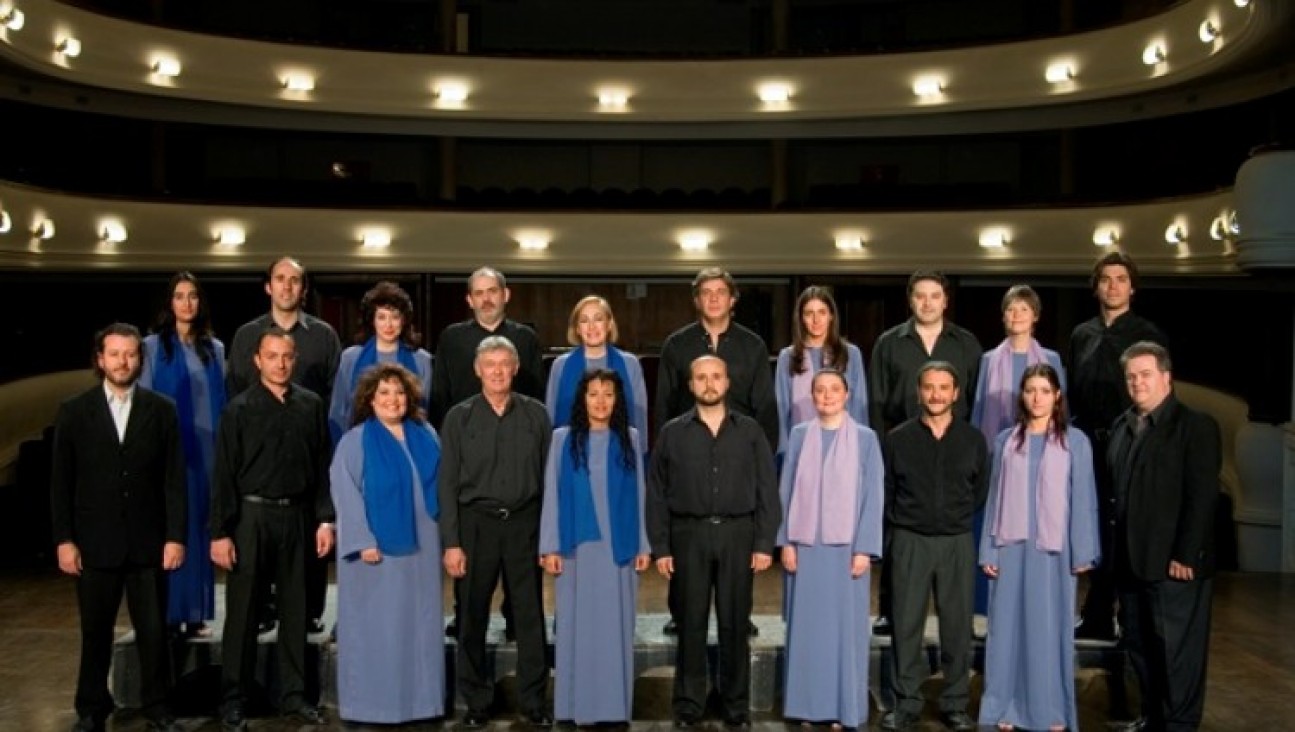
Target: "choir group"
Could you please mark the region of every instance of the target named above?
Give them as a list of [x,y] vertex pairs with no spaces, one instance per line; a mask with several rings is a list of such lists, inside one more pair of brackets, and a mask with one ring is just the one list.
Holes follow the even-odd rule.
[[[150,335],[118,323],[97,334],[95,364],[104,383],[63,405],[56,423],[53,513],[60,568],[77,577],[83,639],[76,730],[101,730],[114,705],[106,684],[113,618],[125,593],[140,650],[143,713],[152,729],[177,729],[167,705],[167,633],[210,636],[218,566],[226,580],[220,720],[225,730],[244,730],[259,628],[277,621],[279,709],[311,725],[327,719],[305,690],[305,644],[322,626],[326,558],[336,550],[338,712],[347,722],[398,723],[446,716],[445,631],[458,635],[454,686],[466,705],[462,727],[488,724],[495,683],[484,649],[492,598],[502,580],[509,636],[517,641],[517,710],[530,725],[625,723],[632,717],[638,574],[651,568],[669,579],[670,625],[678,640],[672,714],[679,729],[702,723],[712,678],[722,720],[730,729],[747,727],[753,575],[778,562],[784,573],[785,717],[839,729],[867,725],[872,633],[892,634],[895,706],[879,720],[883,729],[912,729],[925,705],[927,606],[934,594],[944,675],[937,704],[945,726],[967,731],[974,615],[989,616],[979,723],[1003,729],[1078,729],[1073,677],[1078,575],[1091,574],[1081,630],[1111,637],[1118,624],[1142,684],[1142,715],[1128,729],[1193,729],[1202,705],[1212,549],[1199,517],[1212,505],[1208,482],[1217,472],[1217,427],[1173,398],[1164,334],[1129,310],[1138,272],[1128,256],[1115,252],[1093,268],[1099,315],[1076,329],[1066,361],[1033,338],[1042,303],[1030,286],[1014,285],[1002,299],[1003,342],[988,350],[946,318],[949,283],[938,272],[918,271],[907,283],[911,317],[881,335],[869,360],[841,335],[837,305],[829,288],[808,286],[796,301],[792,341],[770,370],[766,342],[732,319],[738,283],[719,267],[700,271],[691,286],[698,317],[665,340],[652,396],[637,357],[617,347],[618,325],[607,300],[590,294],[572,307],[565,336],[572,346],[544,374],[537,334],[505,315],[510,293],[503,273],[484,267],[467,278],[470,318],[440,333],[434,363],[414,327],[412,299],[396,283],[380,282],[364,295],[356,344],[344,349],[330,325],[303,312],[307,272],[295,258],[279,258],[264,274],[270,311],[237,330],[227,359],[197,277],[175,274]],[[556,594],[552,712],[541,574],[552,575]],[[713,601],[718,624],[718,671],[708,674],[707,627]],[[443,573],[453,579],[454,627],[443,629]],[[879,621],[871,623],[873,567],[882,569]]]

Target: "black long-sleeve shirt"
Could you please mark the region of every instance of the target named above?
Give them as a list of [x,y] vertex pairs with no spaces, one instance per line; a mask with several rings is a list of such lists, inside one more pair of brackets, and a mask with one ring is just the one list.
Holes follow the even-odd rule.
[[672,517],[703,518],[713,516],[732,517],[752,515],[755,527],[753,552],[772,553],[781,519],[781,509],[772,451],[760,426],[752,418],[729,410],[716,435],[701,419],[694,408],[667,423],[662,429],[652,456],[646,505],[646,526],[652,550],[658,556],[672,556],[670,541],[670,522]]
[[313,509],[313,519],[322,522],[332,522],[335,515],[330,493],[329,476],[332,448],[324,401],[312,391],[290,384],[282,402],[259,381],[229,402],[221,416],[217,437],[212,482],[210,529],[213,540],[231,536],[238,520],[241,498],[249,495],[272,499],[296,499]]
[[513,393],[503,414],[497,414],[483,395],[479,393],[453,407],[446,416],[440,434],[442,449],[438,480],[442,545],[447,548],[460,546],[459,515],[464,507],[474,504],[490,509],[519,510],[542,497],[545,463],[552,430],[547,411],[541,402],[521,394]]
[[1099,315],[1075,327],[1070,340],[1067,375],[1070,389],[1066,399],[1076,426],[1091,435],[1097,430],[1107,430],[1131,406],[1120,358],[1126,348],[1139,341],[1148,340],[1168,347],[1168,340],[1164,333],[1152,322],[1129,311],[1116,318],[1108,327]]
[[983,348],[971,332],[946,320],[931,352],[927,353],[914,319],[910,319],[885,331],[875,343],[869,370],[870,425],[880,434],[921,413],[917,395],[917,373],[922,366],[931,361],[947,361],[959,371],[959,394],[955,407],[955,415],[962,420],[969,419]]
[[514,392],[542,401],[546,382],[544,378],[540,344],[535,331],[528,326],[506,319],[492,332],[473,319],[447,326],[441,333],[436,346],[431,391],[431,421],[438,430],[442,427],[445,417],[452,408],[466,399],[481,393],[482,385],[474,370],[477,346],[487,337],[496,335],[508,338],[518,351],[519,370],[511,386]]
[[985,438],[980,432],[961,419],[954,419],[939,440],[919,417],[905,422],[890,432],[883,442],[887,525],[930,536],[956,535],[972,531],[974,512],[984,505],[987,495],[991,466]]
[[[320,396],[326,405],[330,403],[332,389],[342,349],[340,340],[335,330],[326,322],[307,313],[299,312],[296,323],[288,332],[294,342],[296,355],[293,367],[292,381]],[[231,396],[241,393],[261,380],[253,359],[261,335],[276,324],[271,314],[267,313],[244,324],[237,330],[229,348],[225,391]]]
[[719,336],[716,348],[712,350],[710,336],[700,322],[693,322],[668,336],[661,350],[656,387],[655,416],[659,430],[670,420],[694,407],[695,399],[689,388],[692,361],[703,355],[717,355],[726,362],[730,384],[726,400],[729,407],[744,415],[755,418],[773,450],[778,446],[778,416],[768,349],[761,336],[735,322],[731,322],[727,330]]

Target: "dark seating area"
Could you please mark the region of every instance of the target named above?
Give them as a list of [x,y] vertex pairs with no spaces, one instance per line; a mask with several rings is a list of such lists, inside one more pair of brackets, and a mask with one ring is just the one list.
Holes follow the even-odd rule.
[[771,207],[771,194],[768,188],[759,187],[749,189],[730,187],[719,190],[701,188],[690,190],[674,187],[659,190],[643,187],[633,189],[578,187],[569,189],[550,187],[539,190],[527,187],[504,188],[496,186],[458,186],[453,206],[472,209],[546,210],[758,210]]

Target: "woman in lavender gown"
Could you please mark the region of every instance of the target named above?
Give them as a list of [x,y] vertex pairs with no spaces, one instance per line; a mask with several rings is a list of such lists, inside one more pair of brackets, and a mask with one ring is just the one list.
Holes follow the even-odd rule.
[[991,481],[978,559],[990,582],[989,625],[985,654],[985,680],[978,722],[1001,729],[1078,730],[1074,682],[1074,628],[1077,577],[1100,561],[1096,496],[1090,443],[1081,431],[1068,426],[1059,373],[1045,362],[1027,367],[1022,378],[1016,426],[998,434],[995,443]]
[[339,441],[330,470],[331,491],[337,514],[338,684],[339,716],[346,721],[391,724],[444,716],[445,690],[441,549],[438,523],[439,507],[436,482],[440,457],[439,439],[424,417],[418,377],[398,363],[378,363],[359,377],[353,408],[353,426]]
[[840,334],[837,306],[828,288],[810,285],[801,293],[796,303],[792,345],[784,348],[779,353],[775,369],[775,387],[779,424],[779,441],[777,455],[785,455],[788,435],[795,425],[815,417],[815,408],[810,392],[810,381],[822,368],[832,368],[844,374],[849,388],[849,397],[846,408],[853,421],[868,427],[868,406],[867,383],[863,359],[857,346],[845,340]]
[[639,432],[631,426],[620,375],[608,368],[585,373],[578,383],[569,426],[554,431],[547,462],[539,547],[543,568],[556,578],[556,638],[554,704],[555,718],[583,725],[627,722],[631,717],[633,702],[634,637],[638,575],[649,566],[649,548],[643,517],[645,486]]
[[212,634],[207,624],[214,616],[214,570],[201,548],[209,545],[208,516],[210,508],[210,482],[218,418],[227,401],[224,383],[225,353],[223,343],[212,335],[208,300],[195,275],[183,271],[174,275],[167,286],[166,302],[160,310],[152,334],[145,339],[140,386],[171,396],[177,407],[186,466],[188,493],[188,523],[187,542],[191,558],[168,575],[167,622],[176,632],[192,637],[206,637]]
[[862,727],[868,719],[868,672],[870,652],[870,566],[882,553],[882,529],[884,472],[879,442],[873,430],[859,423],[848,413],[849,387],[843,373],[825,368],[814,376],[811,391],[816,417],[791,429],[779,487],[785,519],[778,536],[782,564],[787,575],[785,611],[787,615],[785,717],[809,723],[831,723],[834,729]]
[[640,363],[635,356],[614,346],[618,336],[618,328],[609,303],[602,297],[590,295],[577,302],[570,314],[567,335],[568,342],[575,348],[553,360],[548,379],[545,402],[554,429],[569,425],[572,411],[578,395],[577,384],[586,372],[599,369],[616,371],[624,387],[624,397],[630,426],[635,428],[643,441],[639,448],[646,451],[648,402],[645,382]]

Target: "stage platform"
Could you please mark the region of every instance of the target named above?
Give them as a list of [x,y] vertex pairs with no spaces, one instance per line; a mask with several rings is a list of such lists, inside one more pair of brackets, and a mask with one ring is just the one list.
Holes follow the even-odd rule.
[[[758,713],[772,711],[783,688],[785,624],[779,615],[757,614],[752,617],[760,633],[751,639],[751,711]],[[219,686],[217,670],[221,662],[221,638],[224,592],[219,592],[212,636],[175,642],[173,649],[174,665],[181,683],[188,677]],[[665,613],[643,613],[637,617],[635,640],[635,676],[672,674],[675,660],[676,638],[662,633],[667,617]],[[1124,678],[1128,672],[1124,653],[1110,642],[1076,640],[1076,663],[1079,668],[1094,668],[1107,672],[1111,710],[1122,710],[1126,702]],[[310,635],[307,650],[308,684],[314,685],[323,704],[335,707],[337,652],[328,632]],[[138,658],[132,632],[126,632],[115,641],[111,679],[112,690],[119,706],[137,707],[139,692]],[[890,638],[873,637],[869,679],[875,705],[883,711],[894,706],[890,689]],[[516,670],[516,645],[505,640],[502,616],[493,615],[486,643],[496,679],[504,679]],[[257,681],[271,699],[276,695],[275,660],[276,629],[258,637]],[[926,646],[932,673],[939,671],[938,630],[934,616],[927,619]],[[974,668],[980,670],[983,658],[984,617],[975,619]],[[446,638],[447,694],[453,695],[455,640]],[[335,585],[330,585],[324,626],[331,631],[335,621]],[[712,616],[708,639],[713,669],[717,653],[716,627]],[[553,623],[551,614],[546,619],[552,659]],[[462,702],[455,697],[454,707],[462,709]],[[219,688],[211,688],[213,699]]]

